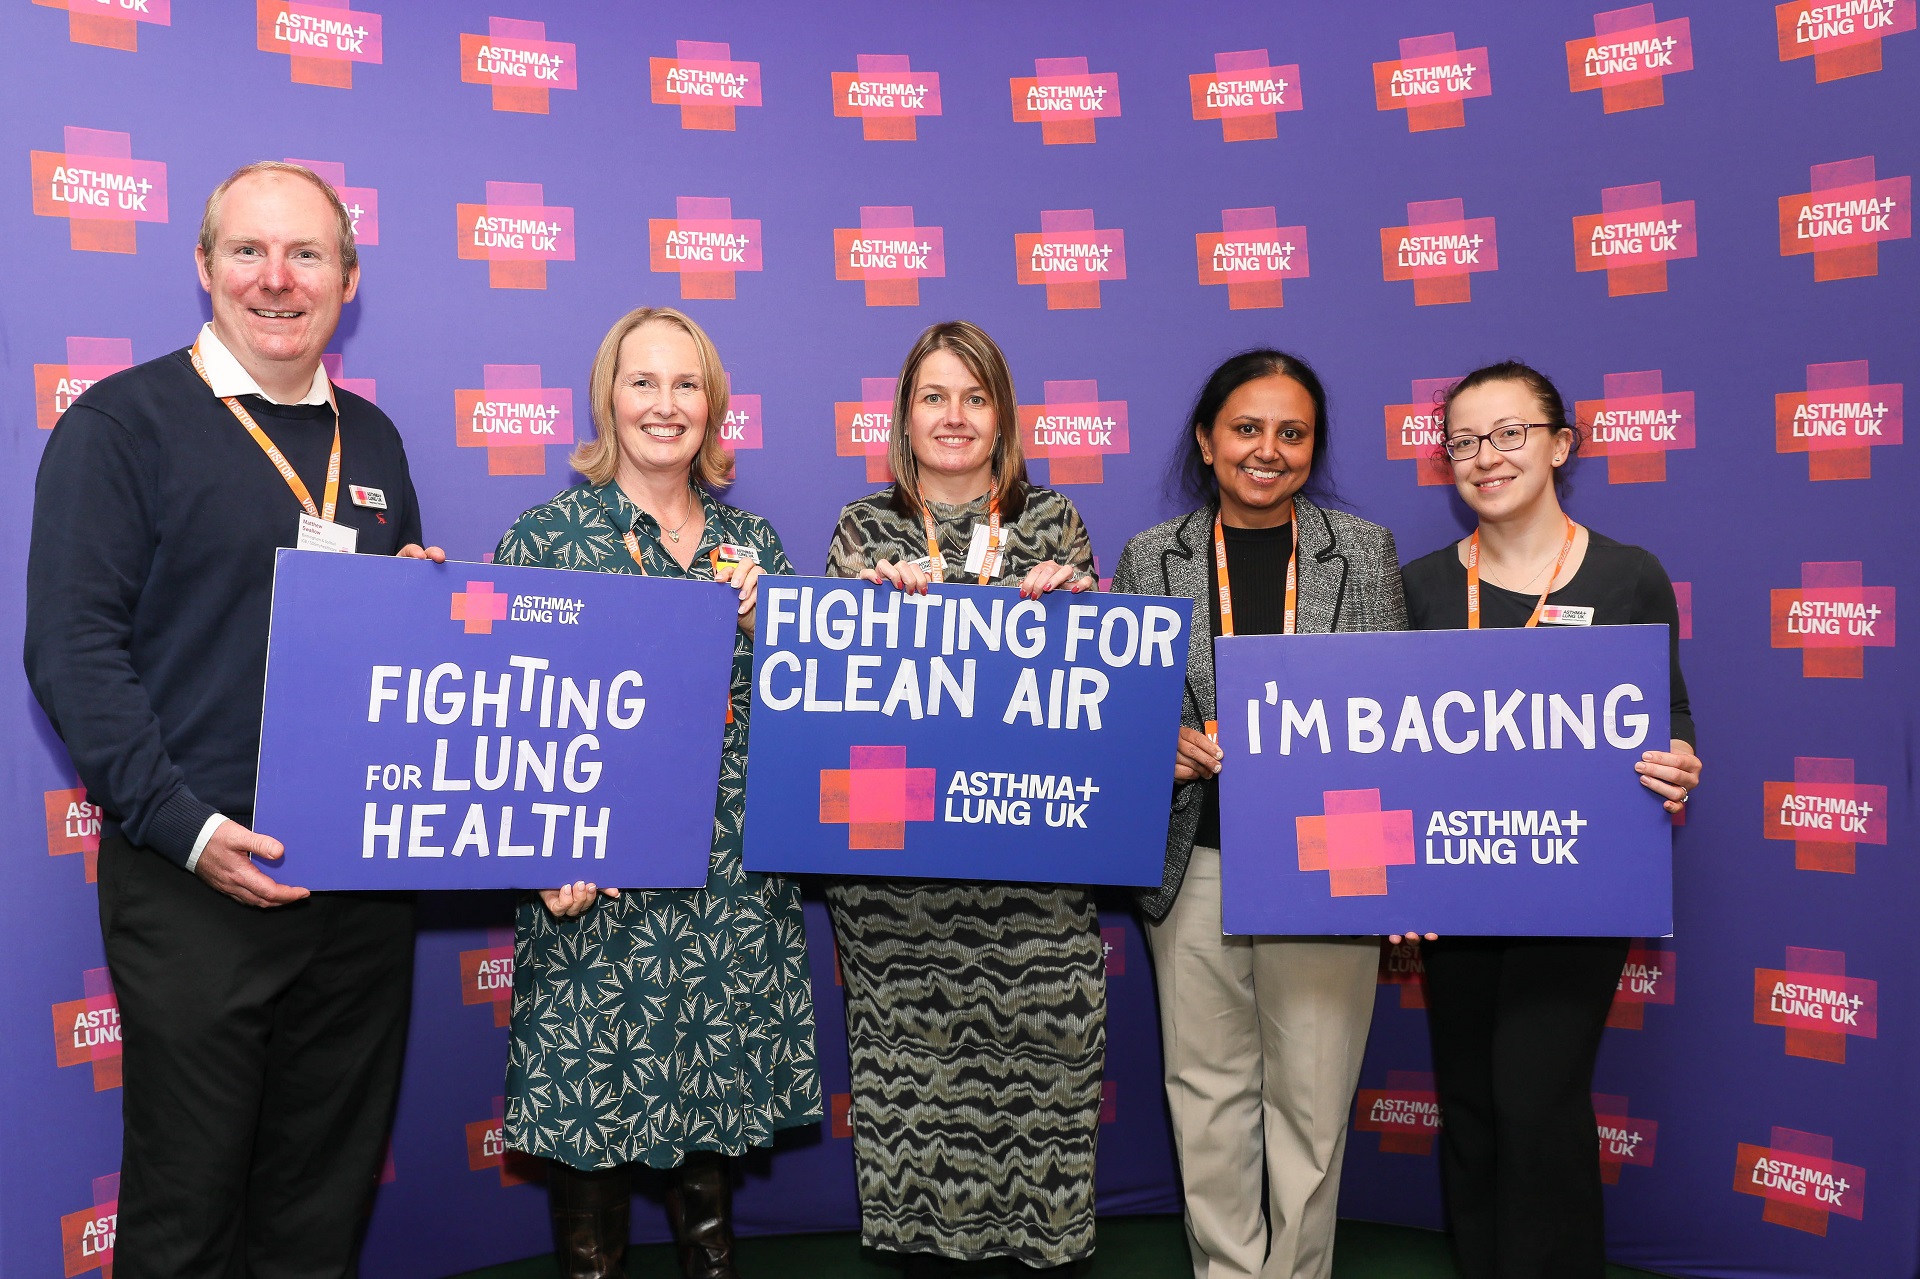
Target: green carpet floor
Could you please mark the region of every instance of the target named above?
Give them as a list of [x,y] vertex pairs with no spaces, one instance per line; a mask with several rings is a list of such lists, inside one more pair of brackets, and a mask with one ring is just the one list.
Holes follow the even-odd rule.
[[[900,1272],[876,1254],[862,1252],[855,1234],[823,1234],[746,1239],[739,1242],[738,1268],[745,1279],[897,1279]],[[1424,1230],[1344,1220],[1339,1224],[1334,1279],[1457,1279],[1443,1235]],[[1178,1217],[1171,1216],[1103,1218],[1098,1225],[1097,1253],[1077,1279],[1184,1279],[1192,1273]],[[638,1247],[629,1255],[628,1274],[636,1279],[671,1279],[679,1274],[667,1246]],[[542,1257],[476,1271],[452,1279],[551,1279],[557,1273],[551,1259]],[[1003,1275],[1000,1265],[986,1264],[961,1270],[968,1279]],[[1633,1279],[1650,1273],[1609,1266],[1609,1279]]]

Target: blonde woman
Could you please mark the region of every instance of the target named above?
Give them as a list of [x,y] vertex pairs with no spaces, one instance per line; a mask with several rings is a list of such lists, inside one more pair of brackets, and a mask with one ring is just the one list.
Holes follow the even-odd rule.
[[698,324],[672,308],[640,308],[620,319],[604,338],[592,368],[590,394],[597,433],[571,459],[586,480],[522,515],[498,545],[496,563],[720,581],[739,591],[730,716],[726,724],[708,881],[701,890],[622,891],[581,882],[531,896],[518,909],[505,1135],[508,1147],[550,1159],[549,1191],[556,1247],[564,1279],[604,1279],[623,1274],[633,1165],[669,1170],[667,1207],[688,1279],[733,1279],[730,1156],[770,1143],[775,1130],[817,1121],[822,1103],[798,888],[786,879],[744,871],[741,853],[752,644],[760,576],[793,572],[777,535],[767,520],[715,500],[734,470],[718,439],[729,391],[718,353]]
[[[846,988],[856,1169],[865,1245],[903,1255],[908,1276],[945,1275],[956,1260],[1008,1257],[1018,1272],[1068,1271],[1094,1248],[1093,1173],[1104,1055],[1104,957],[1094,904],[1084,886],[848,879],[828,888]],[[896,393],[889,458],[895,483],[844,508],[830,548],[827,572],[920,592],[935,582],[1017,586],[1028,596],[1095,586],[1089,534],[1071,500],[1027,482],[1011,376],[999,347],[973,324],[955,320],[923,332],[903,365]]]

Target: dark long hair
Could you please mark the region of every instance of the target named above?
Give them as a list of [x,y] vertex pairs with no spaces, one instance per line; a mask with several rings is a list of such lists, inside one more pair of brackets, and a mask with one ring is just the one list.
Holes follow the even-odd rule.
[[[1584,436],[1578,421],[1567,412],[1564,400],[1556,385],[1543,373],[1522,361],[1506,360],[1476,369],[1448,388],[1441,399],[1440,410],[1442,436],[1444,440],[1452,403],[1462,393],[1490,383],[1513,382],[1524,385],[1539,403],[1549,424],[1571,435],[1570,450],[1566,461],[1552,472],[1556,491],[1564,492],[1571,480],[1572,469],[1578,458]],[[1445,462],[1444,445],[1440,455]]]
[[1170,494],[1203,506],[1217,501],[1217,481],[1212,467],[1206,463],[1196,433],[1200,428],[1211,429],[1230,396],[1244,384],[1268,376],[1283,375],[1299,383],[1309,393],[1315,416],[1310,475],[1300,491],[1311,498],[1329,498],[1333,490],[1327,467],[1329,440],[1329,413],[1326,392],[1314,369],[1302,358],[1273,349],[1261,348],[1238,352],[1214,369],[1201,389],[1185,419],[1180,442],[1176,446],[1167,484]]

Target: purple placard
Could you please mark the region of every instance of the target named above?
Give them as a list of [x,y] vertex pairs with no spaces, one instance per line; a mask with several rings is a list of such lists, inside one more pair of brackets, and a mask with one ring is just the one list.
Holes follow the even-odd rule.
[[260,865],[289,882],[316,889],[457,889],[550,887],[573,879],[636,888],[701,886],[706,882],[735,624],[733,592],[717,585],[624,575],[293,551],[278,552],[255,814],[256,827],[286,843],[285,861]]
[[1665,937],[1672,932],[1671,827],[1665,811],[1632,769],[1643,751],[1669,749],[1668,637],[1661,625],[1225,638],[1215,643],[1221,745],[1227,753],[1220,784],[1225,932],[1233,934],[1375,934],[1415,930],[1449,934]]

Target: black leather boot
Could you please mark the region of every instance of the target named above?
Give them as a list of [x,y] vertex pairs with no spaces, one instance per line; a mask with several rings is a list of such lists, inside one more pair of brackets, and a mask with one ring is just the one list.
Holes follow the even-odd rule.
[[553,1159],[549,1161],[548,1194],[556,1258],[562,1279],[625,1279],[625,1257],[629,1236],[632,1184],[630,1168],[625,1165],[590,1171],[579,1170]]
[[687,1279],[739,1279],[733,1262],[732,1185],[728,1157],[714,1152],[689,1152],[667,1180],[666,1210],[678,1252],[682,1275]]

